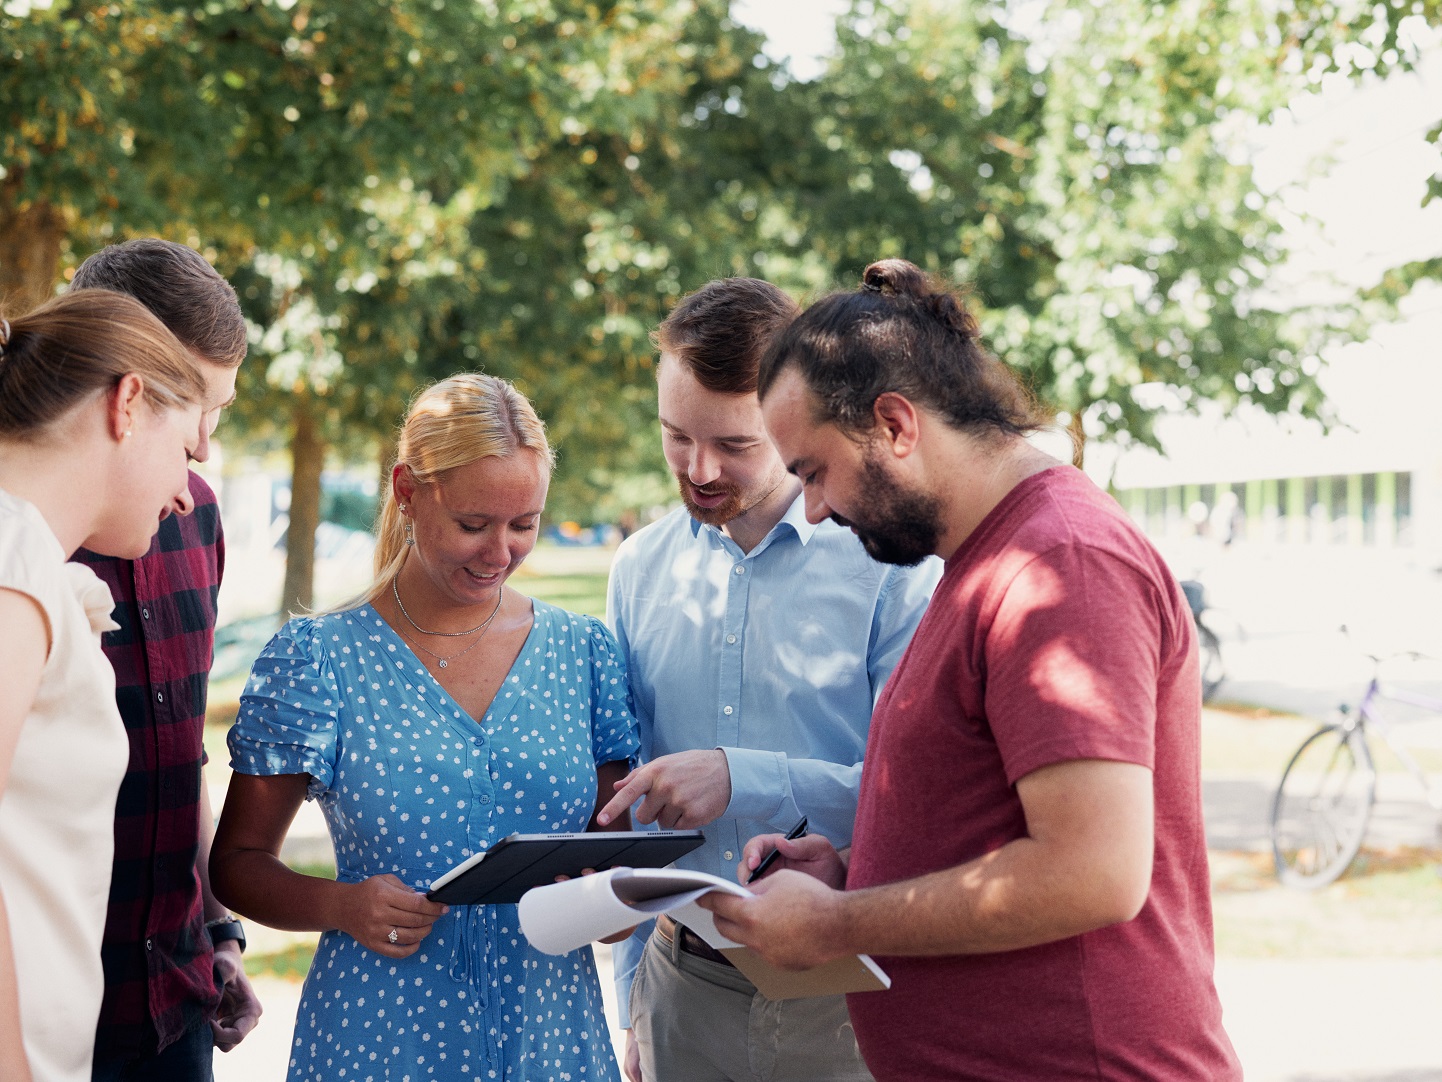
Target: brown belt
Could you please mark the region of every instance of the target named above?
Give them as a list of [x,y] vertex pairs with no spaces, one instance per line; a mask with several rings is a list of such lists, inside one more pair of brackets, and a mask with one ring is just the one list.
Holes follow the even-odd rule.
[[699,935],[685,926],[678,923],[667,914],[661,914],[657,919],[658,930],[664,939],[677,945],[682,952],[708,961],[734,968],[733,963],[728,960],[724,954],[712,947]]

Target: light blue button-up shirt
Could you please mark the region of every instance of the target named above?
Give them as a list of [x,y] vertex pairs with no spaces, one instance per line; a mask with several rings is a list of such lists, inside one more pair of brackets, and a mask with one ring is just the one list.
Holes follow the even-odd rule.
[[[830,522],[808,524],[800,495],[779,522],[748,554],[718,528],[701,524],[680,508],[622,543],[612,565],[606,614],[625,657],[645,761],[681,751],[719,747],[727,756],[733,793],[723,817],[704,827],[706,843],[676,864],[733,879],[745,843],[759,834],[787,831],[805,814],[810,833],[821,834],[840,847],[850,843],[858,797],[862,762],[873,705],[915,630],[943,568],[934,557],[909,570],[871,560],[851,531]],[[631,979],[652,926],[648,922],[614,952],[622,1026],[629,1026],[628,1002]]]

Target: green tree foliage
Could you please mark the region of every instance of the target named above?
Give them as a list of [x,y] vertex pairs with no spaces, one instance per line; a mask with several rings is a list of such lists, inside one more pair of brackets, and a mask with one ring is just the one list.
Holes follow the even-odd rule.
[[1158,411],[1207,399],[1313,412],[1322,407],[1308,361],[1351,320],[1347,313],[1286,310],[1265,292],[1268,273],[1283,257],[1275,209],[1257,190],[1235,144],[1256,107],[1272,108],[1287,99],[1261,15],[1200,3],[957,5],[919,0],[909,4],[856,3],[839,28],[840,54],[826,75],[812,87],[806,165],[819,180],[800,186],[790,208],[807,246],[847,280],[877,255],[900,255],[972,284],[985,329],[998,352],[1028,375],[1041,397],[1069,416],[1079,434],[1148,441]]
[[[1290,310],[1266,286],[1283,253],[1275,205],[1257,190],[1238,146],[1251,129],[1331,70],[1380,71],[1408,64],[1409,19],[1436,19],[1439,0],[1350,8],[1309,0],[1274,9],[1194,0],[1162,5],[1134,0],[957,4],[936,0],[857,1],[839,23],[837,54],[820,79],[800,83],[762,54],[759,36],[729,19],[727,0],[113,0],[59,0],[46,9],[8,0],[0,10],[0,287],[21,305],[49,295],[59,271],[110,238],[154,232],[201,246],[234,281],[257,331],[227,435],[296,452],[288,606],[309,602],[308,556],[324,455],[388,460],[395,426],[416,388],[455,371],[480,368],[512,379],[536,401],[562,457],[551,496],[557,517],[608,518],[666,492],[655,431],[652,329],[679,296],[717,275],[760,274],[803,296],[854,283],[862,265],[895,254],[970,283],[989,340],[1083,436],[1149,440],[1157,412],[1209,399],[1318,413],[1314,359],[1327,343],[1357,332],[1353,310]],[[1418,264],[1389,278],[1390,296],[1429,268]]]
[[[239,420],[257,436],[284,434],[298,452],[292,506],[297,522],[315,521],[320,460],[335,441],[350,451],[391,431],[415,387],[479,361],[474,341],[462,348],[457,332],[499,320],[506,300],[482,290],[496,255],[469,242],[469,218],[504,203],[512,185],[535,177],[534,161],[571,127],[627,133],[665,91],[665,36],[685,13],[657,0],[593,3],[541,0],[351,3],[217,0],[206,3],[61,3],[0,17],[7,52],[0,75],[6,118],[0,198],[0,263],[25,290],[21,303],[35,303],[50,291],[66,243],[74,260],[113,234],[155,232],[200,242],[238,286],[249,313],[263,332],[244,375]],[[308,605],[310,528],[293,531],[285,605]],[[445,301],[480,301],[471,311]]]

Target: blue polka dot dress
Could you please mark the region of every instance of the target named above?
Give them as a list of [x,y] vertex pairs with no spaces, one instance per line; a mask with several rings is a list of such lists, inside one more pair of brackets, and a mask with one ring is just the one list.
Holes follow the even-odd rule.
[[[229,742],[234,770],[252,775],[309,774],[308,796],[321,802],[336,852],[339,881],[352,882],[388,872],[420,890],[452,866],[513,832],[583,832],[596,804],[596,764],[633,758],[639,746],[624,667],[613,638],[601,622],[536,601],[532,630],[484,718],[477,722],[454,701],[371,606],[290,622],[271,640],[253,668]],[[288,1078],[348,1082],[418,1082],[426,1079],[619,1080],[591,948],[556,958],[533,950],[520,931],[515,906],[453,906],[410,957],[398,960],[374,954],[344,932],[328,931],[321,937],[298,1010]]]

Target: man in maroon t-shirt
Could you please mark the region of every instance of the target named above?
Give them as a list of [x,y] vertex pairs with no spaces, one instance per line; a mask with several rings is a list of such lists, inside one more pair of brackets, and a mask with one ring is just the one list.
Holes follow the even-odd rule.
[[1241,1078],[1212,981],[1213,948],[1199,775],[1200,674],[1188,607],[1161,558],[1110,498],[1023,439],[1039,425],[1032,404],[1012,374],[978,344],[976,324],[952,292],[901,260],[869,266],[861,291],[829,297],[806,311],[774,345],[761,367],[765,424],[789,469],[803,480],[809,520],[831,517],[853,528],[874,558],[905,565],[935,552],[947,566],[927,613],[875,709],[866,756],[850,860],[823,839],[756,838],[743,852],[742,874],[775,846],[783,869],[757,883],[755,900],[708,894],[720,930],[780,965],[802,969],[848,953],[872,953],[894,979],[890,991],[852,994],[848,1004],[863,1055],[878,1080],[984,1079],[1229,1080]]

